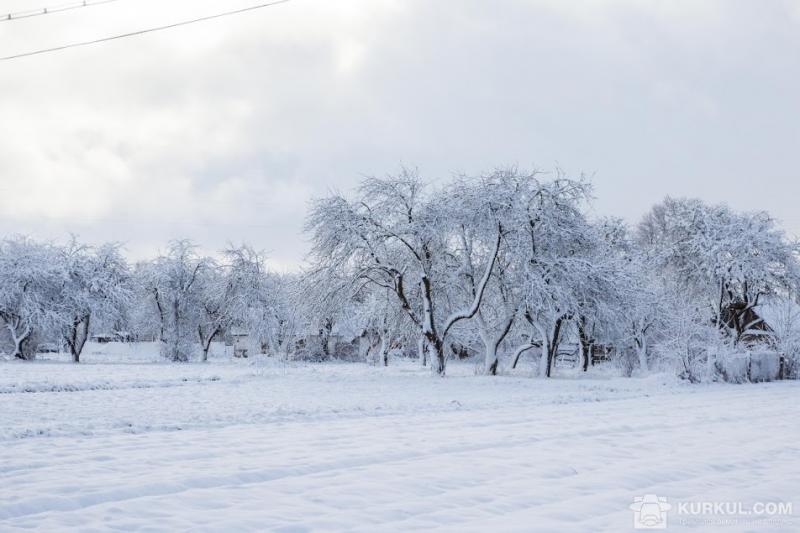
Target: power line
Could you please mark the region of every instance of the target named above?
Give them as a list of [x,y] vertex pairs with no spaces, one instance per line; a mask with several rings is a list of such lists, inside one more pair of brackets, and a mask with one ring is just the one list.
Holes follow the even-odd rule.
[[28,10],[10,13],[0,16],[0,22],[4,22],[45,15],[55,13],[67,11],[75,9],[94,6],[119,1],[117,0],[82,0],[84,1],[68,3],[32,10]]
[[243,13],[280,4],[286,3],[292,0],[276,0],[270,2],[235,10],[161,26],[87,41],[72,43],[65,45],[8,56],[0,57],[0,61],[10,60],[25,57],[59,51],[72,48],[91,45],[124,38],[170,29],[195,23]]

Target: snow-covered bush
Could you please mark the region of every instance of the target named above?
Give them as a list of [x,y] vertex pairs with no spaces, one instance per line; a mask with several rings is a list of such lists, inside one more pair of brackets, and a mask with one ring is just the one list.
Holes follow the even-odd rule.
[[742,351],[731,351],[720,354],[716,354],[714,372],[710,377],[715,378],[717,377],[723,381],[731,383],[743,383],[749,381],[750,377],[750,354]]
[[781,357],[781,378],[788,379],[800,379],[800,305],[790,297],[768,299],[763,306],[762,314],[772,328],[771,343],[773,347]]
[[773,381],[780,378],[781,368],[781,357],[779,353],[771,350],[765,350],[763,351],[754,351],[749,353],[749,360],[748,377],[751,382]]

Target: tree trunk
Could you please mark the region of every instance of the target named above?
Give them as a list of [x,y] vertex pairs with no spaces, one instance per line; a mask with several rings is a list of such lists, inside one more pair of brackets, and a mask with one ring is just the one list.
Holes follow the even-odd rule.
[[174,333],[174,336],[171,357],[172,360],[178,362],[184,362],[188,361],[188,355],[183,353],[181,349],[181,340],[180,317],[180,302],[176,298],[173,302]]
[[587,333],[585,319],[582,318],[577,321],[577,326],[582,358],[582,369],[584,372],[588,371],[588,368],[591,363],[592,353],[593,341]]
[[90,319],[91,315],[85,315],[84,317],[78,318],[73,322],[70,333],[67,337],[67,343],[74,363],[79,363],[82,351],[88,339],[88,335],[90,324]]
[[384,331],[384,333],[381,336],[380,346],[379,350],[377,354],[377,359],[376,363],[379,364],[382,362],[384,366],[388,366],[388,354],[390,341]]
[[156,304],[159,315],[160,323],[159,339],[162,343],[166,342],[165,335],[165,323],[166,319],[164,310],[162,306],[160,297],[157,289],[154,289],[153,291]]
[[17,359],[25,360],[29,359],[22,353],[21,347],[26,337],[22,338],[16,338],[12,339],[14,343],[14,350],[12,355]]
[[424,336],[421,336],[418,342],[418,355],[421,366],[423,367],[427,366],[427,344]]
[[552,336],[548,337],[542,327],[541,330],[543,334],[542,351],[542,357],[540,361],[540,375],[543,377],[551,377],[553,362],[559,345],[562,326],[566,317],[561,316],[556,320],[553,329]]
[[445,377],[446,363],[446,356],[442,342],[437,339],[432,342],[429,337],[428,344],[432,346],[434,351],[435,359],[431,359],[432,370],[441,377]]
[[550,377],[549,342],[542,342],[541,350],[541,354],[539,362],[539,375],[542,377]]
[[493,342],[489,342],[485,347],[485,361],[484,370],[487,375],[491,375],[493,376],[497,374],[498,361],[497,352],[497,345]]
[[17,332],[23,320],[16,318],[12,321],[7,322],[7,327],[10,333],[12,341],[14,344],[14,349],[12,356],[16,359],[27,360],[29,359],[23,352],[22,348],[25,341],[30,337],[31,331],[30,327],[25,327],[21,333]]
[[435,361],[432,357],[431,363],[433,372],[444,378],[446,365],[446,357],[443,342],[439,337],[435,326],[434,317],[434,309],[431,284],[429,278],[423,274],[422,279],[423,292],[422,296],[423,300],[423,335],[425,336],[428,346],[432,348],[435,356]]
[[483,368],[484,373],[490,376],[496,376],[499,362],[497,355],[497,351],[503,341],[511,330],[511,327],[514,323],[514,318],[517,313],[515,309],[507,315],[499,333],[493,338],[489,333],[489,329],[484,321],[482,316],[478,312],[478,327],[481,339],[485,349]]
[[479,312],[476,321],[477,323],[479,336],[484,346],[484,365],[483,372],[487,375],[496,375],[497,369],[497,344],[491,336],[488,326],[480,313]]
[[582,371],[587,372],[590,363],[591,357],[591,347],[588,343],[580,342],[580,356],[581,354],[580,364]]
[[332,319],[326,318],[324,322],[323,326],[320,330],[321,349],[325,360],[330,359],[330,339],[332,331],[333,323]]
[[204,336],[202,325],[198,325],[198,335],[201,347],[203,351],[201,361],[206,363],[207,359],[207,352],[205,334]]
[[34,360],[36,356],[35,349],[31,351],[27,351],[26,348],[29,343],[31,339],[31,334],[27,334],[20,342],[19,347],[20,354],[20,358],[24,360]]
[[640,368],[643,374],[648,372],[647,351],[647,344],[645,339],[637,339],[636,343],[637,353]]
[[208,362],[208,353],[210,349],[210,346],[214,338],[215,338],[221,329],[217,328],[206,338],[205,338],[202,330],[202,326],[198,326],[198,331],[201,343],[202,349],[202,362]]
[[544,376],[548,378],[551,377],[552,370],[555,354],[555,349],[557,345],[554,343],[548,346],[546,357],[546,364]]
[[445,375],[446,361],[443,342],[439,337],[436,328],[434,320],[434,308],[432,290],[430,279],[424,274],[421,281],[423,290],[422,292],[423,306],[423,333],[429,346],[433,349],[435,357],[435,362],[432,358],[432,370],[442,377]]

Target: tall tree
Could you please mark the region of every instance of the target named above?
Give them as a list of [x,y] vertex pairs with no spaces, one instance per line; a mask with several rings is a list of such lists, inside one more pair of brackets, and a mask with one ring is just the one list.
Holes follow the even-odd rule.
[[51,331],[59,325],[59,303],[58,293],[64,279],[63,271],[60,267],[54,247],[48,244],[41,244],[25,237],[10,237],[0,242],[0,320],[9,333],[13,346],[11,356],[21,359],[31,359],[36,353],[26,349],[26,343],[37,329],[41,331]]
[[488,248],[482,274],[473,299],[469,304],[448,314],[442,313],[437,304],[452,279],[447,270],[447,247],[453,229],[465,222],[458,215],[467,212],[457,199],[444,194],[428,193],[416,172],[405,170],[396,176],[365,179],[359,188],[357,198],[351,201],[338,194],[316,201],[309,215],[307,227],[312,236],[315,270],[328,269],[348,273],[354,283],[365,282],[390,290],[395,296],[398,304],[416,326],[435,357],[434,371],[444,376],[446,365],[445,340],[452,327],[461,320],[472,318],[478,311],[499,250],[503,230],[501,222],[494,220],[495,235]]
[[111,322],[120,317],[132,297],[128,266],[120,251],[120,244],[110,243],[94,248],[80,243],[73,237],[66,246],[59,249],[60,263],[64,271],[64,280],[61,286],[59,312],[62,324],[62,335],[74,362],[78,363],[85,344],[89,337],[90,327],[93,317]]
[[152,301],[156,308],[161,326],[162,353],[169,359],[175,361],[187,361],[191,358],[194,335],[198,323],[201,306],[200,287],[202,278],[213,263],[210,258],[198,256],[196,245],[187,240],[176,240],[170,242],[166,253],[160,256],[145,267],[143,274],[145,289],[152,295]]

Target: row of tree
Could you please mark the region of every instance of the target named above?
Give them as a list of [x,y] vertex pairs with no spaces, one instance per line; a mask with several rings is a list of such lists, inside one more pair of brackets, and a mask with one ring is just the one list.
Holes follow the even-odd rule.
[[0,242],[0,315],[13,356],[23,358],[34,352],[37,340],[64,343],[77,363],[91,331],[124,330],[136,337],[160,340],[164,356],[175,361],[207,359],[211,343],[236,330],[245,331],[260,352],[287,357],[300,354],[327,357],[355,351],[372,360],[388,363],[390,352],[416,356],[443,376],[450,357],[474,354],[488,375],[517,365],[520,358],[538,354],[539,373],[548,377],[565,346],[575,346],[579,365],[586,371],[595,358],[614,359],[629,371],[664,364],[675,365],[690,380],[725,376],[728,355],[758,346],[780,353],[786,365],[795,365],[800,327],[791,320],[764,321],[766,309],[793,309],[800,277],[797,243],[790,241],[766,212],[744,213],[694,200],[667,199],[653,208],[634,230],[615,218],[592,219],[586,214],[592,187],[586,179],[506,169],[475,177],[459,177],[440,187],[429,186],[415,171],[404,170],[395,176],[365,179],[351,198],[336,193],[312,203],[306,226],[313,245],[306,271],[291,276],[267,271],[263,256],[248,246],[231,247],[214,257],[202,256],[190,241],[173,241],[161,256],[129,266],[116,243],[91,248],[73,239],[64,246],[19,237]]
[[291,302],[285,291],[296,282],[294,278],[268,272],[259,253],[247,246],[225,249],[218,259],[199,255],[194,244],[186,240],[172,241],[162,256],[130,266],[125,259],[117,242],[94,247],[79,243],[75,238],[65,245],[38,242],[24,237],[11,237],[0,242],[0,315],[10,355],[22,359],[32,358],[41,342],[66,347],[77,363],[91,332],[125,331],[124,338],[160,340],[164,356],[175,361],[187,361],[197,355],[205,361],[212,342],[235,327],[247,328],[276,351],[286,348],[284,339],[292,332],[281,333],[286,321],[283,316]]
[[[630,368],[637,364],[645,372],[653,361],[678,363],[682,374],[692,380],[724,374],[726,355],[757,347],[775,348],[777,332],[762,319],[759,308],[793,303],[800,280],[797,243],[789,240],[767,213],[738,213],[725,206],[708,205],[699,201],[666,199],[649,213],[634,231],[616,218],[592,220],[586,214],[592,188],[586,180],[510,169],[475,177],[459,177],[443,187],[432,189],[414,172],[406,170],[395,176],[365,179],[352,199],[336,194],[314,202],[307,225],[313,241],[311,278],[318,277],[343,302],[372,308],[373,327],[392,342],[410,345],[415,338],[421,360],[429,355],[436,373],[445,374],[448,357],[465,346],[482,348],[485,373],[496,374],[502,352],[512,368],[526,351],[538,349],[540,375],[549,376],[560,347],[570,341],[579,349],[582,368],[587,369],[594,353],[613,354]],[[782,355],[786,361],[796,358],[794,351]]]

